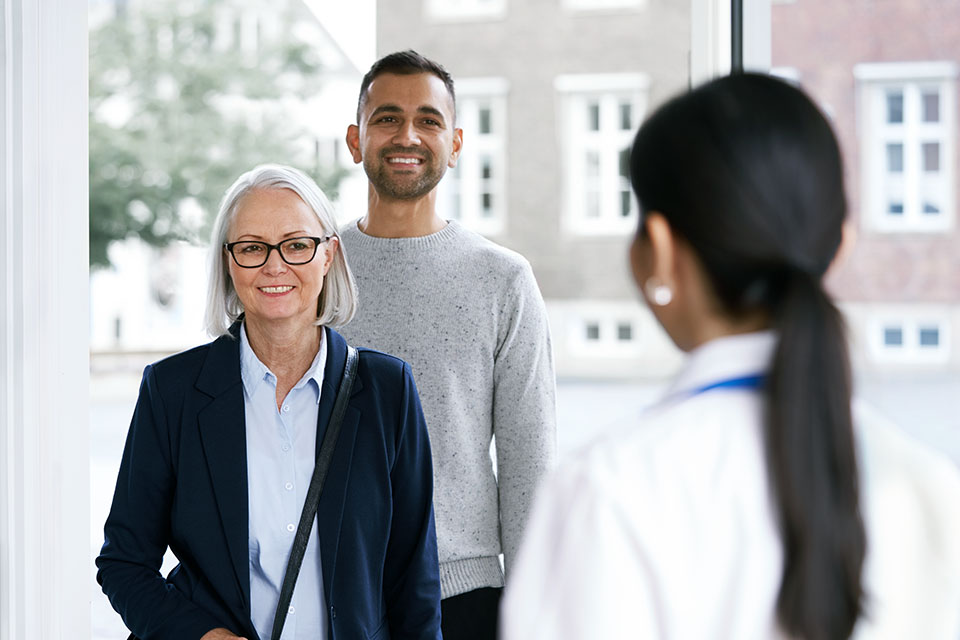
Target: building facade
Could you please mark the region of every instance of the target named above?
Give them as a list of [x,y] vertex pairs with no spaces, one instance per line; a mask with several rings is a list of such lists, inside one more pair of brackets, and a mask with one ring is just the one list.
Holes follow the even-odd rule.
[[678,354],[638,299],[628,269],[627,248],[637,225],[637,206],[629,187],[628,148],[642,119],[652,108],[689,84],[690,3],[660,0],[378,0],[377,54],[412,48],[444,65],[456,79],[459,124],[465,135],[459,166],[441,182],[441,217],[453,218],[527,257],[532,264],[550,313],[559,378],[568,379],[661,377],[677,366]]
[[828,283],[842,303],[855,341],[855,364],[860,371],[959,374],[960,370],[960,232],[958,225],[958,73],[960,69],[960,1],[922,2],[911,0],[857,3],[822,0],[798,0],[794,2],[775,2],[772,8],[772,59],[775,72],[793,80],[815,97],[832,120],[844,153],[850,217],[857,239],[849,256]]

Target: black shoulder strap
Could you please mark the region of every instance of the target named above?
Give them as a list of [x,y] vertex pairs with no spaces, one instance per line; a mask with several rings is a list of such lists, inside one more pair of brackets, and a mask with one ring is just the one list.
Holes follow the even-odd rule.
[[272,629],[271,640],[279,640],[312,528],[326,476],[338,438],[351,391],[356,375],[358,363],[358,355],[356,349],[348,345],[346,364],[329,423],[320,448],[285,573]]

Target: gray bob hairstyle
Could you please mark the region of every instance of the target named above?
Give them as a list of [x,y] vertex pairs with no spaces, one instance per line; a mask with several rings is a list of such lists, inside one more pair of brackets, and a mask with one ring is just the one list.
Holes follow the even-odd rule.
[[[240,176],[227,191],[222,201],[213,227],[209,257],[209,277],[207,301],[204,322],[207,333],[215,338],[228,333],[230,325],[238,319],[244,310],[229,274],[228,257],[224,247],[240,201],[253,190],[288,189],[296,193],[315,213],[325,234],[339,237],[330,202],[313,180],[297,169],[285,165],[265,164],[256,167]],[[318,301],[316,325],[343,326],[351,320],[357,308],[357,292],[354,279],[347,263],[342,242],[338,242],[336,253],[324,281]]]

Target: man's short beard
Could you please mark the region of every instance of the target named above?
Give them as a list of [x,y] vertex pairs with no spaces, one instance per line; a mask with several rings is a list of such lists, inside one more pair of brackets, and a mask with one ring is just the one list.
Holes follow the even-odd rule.
[[363,166],[369,180],[379,195],[398,200],[416,200],[431,192],[445,175],[445,167],[434,168],[434,155],[428,150],[418,150],[416,154],[423,157],[427,170],[414,182],[398,184],[396,180],[390,178],[387,173],[388,163],[385,156],[391,153],[396,153],[395,149],[381,151],[376,162],[369,162],[364,158]]

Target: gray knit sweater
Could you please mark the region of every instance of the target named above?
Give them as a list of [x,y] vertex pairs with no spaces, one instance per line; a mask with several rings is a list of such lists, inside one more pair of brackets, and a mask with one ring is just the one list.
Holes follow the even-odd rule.
[[[555,419],[555,383],[551,343],[544,305],[530,266],[523,257],[451,222],[441,231],[425,237],[392,239],[367,236],[352,221],[341,232],[348,261],[359,287],[359,313],[340,333],[353,345],[370,347],[398,356],[412,365],[431,439],[434,470],[434,502],[443,598],[483,587],[504,585],[498,555],[503,552],[507,572],[515,556],[538,482],[554,461],[556,448]],[[496,476],[489,452],[493,435],[496,443]]]

